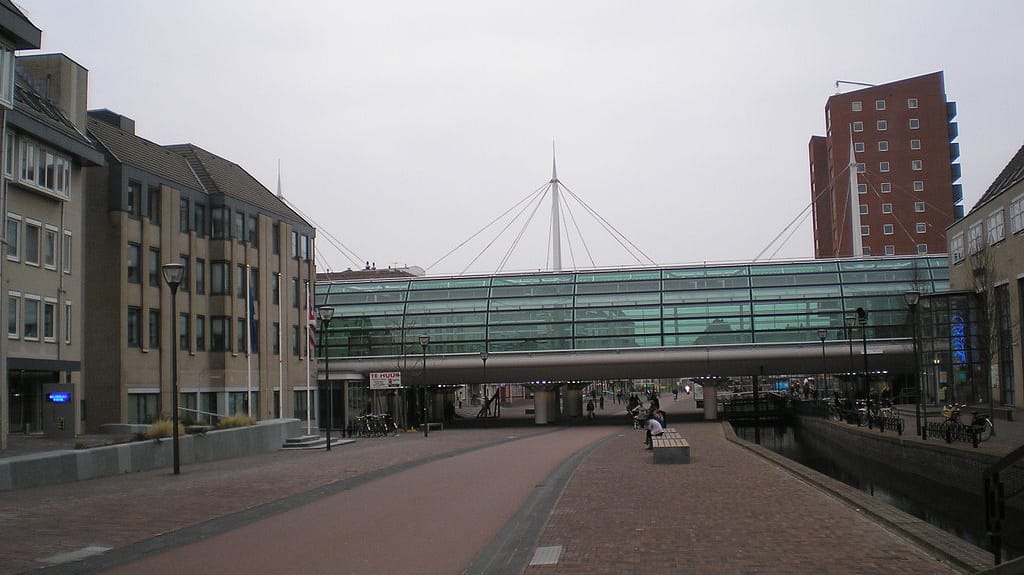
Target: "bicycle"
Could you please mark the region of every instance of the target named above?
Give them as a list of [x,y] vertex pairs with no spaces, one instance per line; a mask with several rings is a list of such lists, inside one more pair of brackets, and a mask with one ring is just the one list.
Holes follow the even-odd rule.
[[994,426],[989,416],[976,411],[972,412],[972,418],[969,424],[963,423],[960,418],[962,408],[967,408],[966,404],[955,403],[943,406],[943,415],[946,419],[943,423],[947,442],[963,439],[968,432],[976,436],[979,441],[987,441],[994,433]]

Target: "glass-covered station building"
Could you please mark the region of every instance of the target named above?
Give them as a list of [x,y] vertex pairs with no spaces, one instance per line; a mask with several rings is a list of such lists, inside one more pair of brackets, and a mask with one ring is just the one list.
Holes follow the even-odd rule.
[[[859,371],[862,354],[871,359],[871,370],[913,370],[911,317],[903,294],[909,290],[931,295],[949,289],[947,261],[944,255],[682,266],[674,267],[317,282],[315,304],[333,306],[335,315],[327,334],[327,351],[333,369],[352,377],[387,370],[416,372],[426,362],[429,384],[479,382],[481,377],[509,382],[551,379],[599,379],[617,377],[692,377],[705,375],[736,376],[759,373],[811,373]],[[858,307],[866,311],[865,323],[848,326]],[[421,347],[421,336],[429,336],[429,345]]]

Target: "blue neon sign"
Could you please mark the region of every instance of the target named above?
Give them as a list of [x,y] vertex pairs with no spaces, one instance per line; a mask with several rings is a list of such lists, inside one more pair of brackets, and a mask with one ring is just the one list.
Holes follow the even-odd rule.
[[47,396],[47,400],[52,403],[66,403],[70,401],[72,396],[71,392],[64,391],[66,392],[50,392]]

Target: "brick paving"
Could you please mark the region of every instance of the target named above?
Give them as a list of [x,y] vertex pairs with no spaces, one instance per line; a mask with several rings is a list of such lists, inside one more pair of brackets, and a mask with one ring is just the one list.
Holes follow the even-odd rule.
[[[932,574],[959,572],[951,566],[927,555],[917,546],[838,499],[829,496],[813,484],[727,440],[721,423],[672,424],[691,444],[691,464],[652,466],[650,453],[642,449],[642,433],[628,430],[590,455],[575,472],[537,542],[538,547],[561,545],[563,549],[557,564],[527,567],[526,575],[549,575],[686,573],[690,574],[809,573],[838,574],[871,573]],[[930,533],[944,539],[943,533]]]
[[[911,543],[905,533],[912,530],[949,547],[967,545],[942,532],[900,516],[885,527],[864,512],[887,513],[886,507],[862,495],[863,509],[854,506],[859,494],[851,488],[839,497],[820,486],[822,479],[729,440],[726,426],[715,422],[673,423],[672,414],[692,409],[692,400],[673,402],[670,395],[661,405],[670,413],[669,422],[691,442],[691,464],[652,466],[650,453],[642,449],[643,433],[621,426],[607,427],[615,436],[589,454],[571,476],[540,534],[525,543],[530,546],[563,546],[557,565],[528,566],[526,574],[793,573],[950,573],[958,571]],[[394,438],[368,439],[327,452],[281,452],[185,467],[178,478],[163,470],[54,486],[0,493],[0,575],[21,573],[45,566],[44,558],[94,545],[119,548],[298,494],[307,493],[340,480],[436,457],[551,431],[551,427],[494,428],[452,429],[432,434],[428,441],[413,432]],[[1024,443],[1024,422],[996,421],[998,435],[979,450],[1005,453]],[[605,415],[621,412],[621,406],[606,401]],[[902,522],[911,526],[903,533],[891,526]],[[954,448],[973,450],[968,443]]]

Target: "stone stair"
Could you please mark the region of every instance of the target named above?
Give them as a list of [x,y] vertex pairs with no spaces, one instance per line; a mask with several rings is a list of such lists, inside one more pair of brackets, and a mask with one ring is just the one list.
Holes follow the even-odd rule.
[[[282,446],[282,449],[289,450],[322,450],[326,448],[326,437],[318,435],[303,435],[298,437],[288,438]],[[341,437],[332,436],[331,447],[352,443],[356,440],[350,439],[345,439]]]

